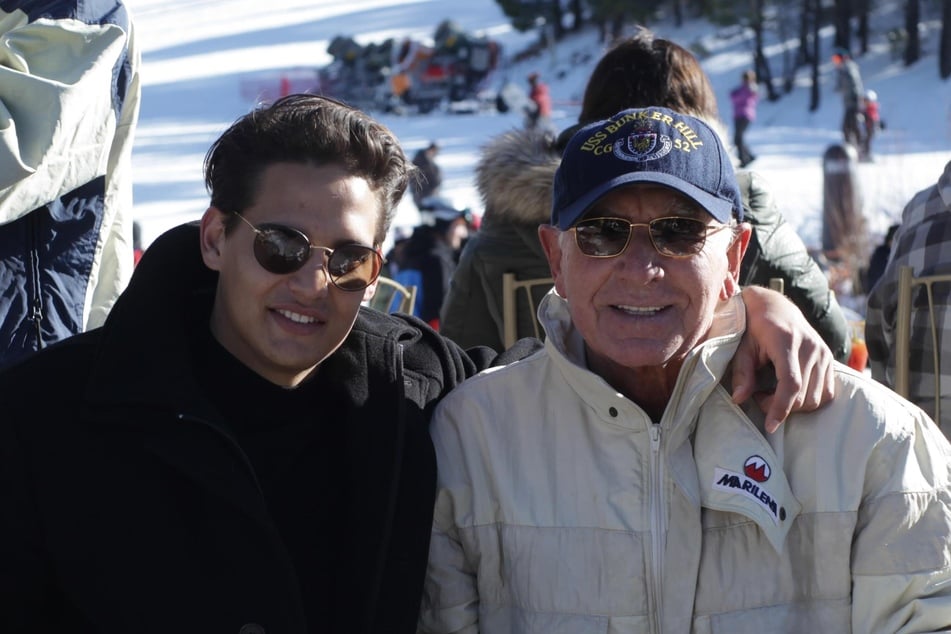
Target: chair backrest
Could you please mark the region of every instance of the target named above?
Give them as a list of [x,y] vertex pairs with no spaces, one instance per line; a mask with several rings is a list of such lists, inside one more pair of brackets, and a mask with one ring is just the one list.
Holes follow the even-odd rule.
[[895,364],[894,391],[908,399],[910,390],[909,384],[911,344],[911,333],[912,315],[914,308],[912,304],[912,294],[915,286],[924,286],[926,292],[931,338],[931,349],[933,356],[935,407],[933,419],[940,424],[941,417],[940,408],[941,396],[940,389],[941,381],[939,335],[940,324],[936,321],[933,285],[940,282],[951,282],[951,273],[930,275],[915,277],[913,268],[907,265],[899,267],[898,302],[897,306],[895,340]]
[[406,286],[384,276],[380,276],[377,281],[377,288],[373,298],[368,302],[370,307],[380,311],[390,313],[398,312],[411,314],[415,301],[417,289],[415,285]]
[[541,338],[541,328],[537,318],[537,308],[532,291],[536,287],[543,286],[550,288],[554,283],[553,278],[549,277],[517,280],[514,273],[504,273],[503,278],[503,342],[506,349],[514,344],[518,337],[517,322],[518,324],[517,306],[518,290],[524,291],[532,318],[532,322],[535,338]]

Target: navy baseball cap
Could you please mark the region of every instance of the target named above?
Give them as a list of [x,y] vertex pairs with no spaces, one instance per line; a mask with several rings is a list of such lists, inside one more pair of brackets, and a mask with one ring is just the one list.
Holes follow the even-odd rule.
[[659,107],[626,109],[610,118],[584,125],[569,140],[554,179],[551,224],[565,231],[580,220],[589,207],[604,195],[618,188],[637,183],[657,184],[678,191],[698,204],[721,223],[728,223],[732,215],[743,221],[743,205],[730,156],[716,132],[701,119]]

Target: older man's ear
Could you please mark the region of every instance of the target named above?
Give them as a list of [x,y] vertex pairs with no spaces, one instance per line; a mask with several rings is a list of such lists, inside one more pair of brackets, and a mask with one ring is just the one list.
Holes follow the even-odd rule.
[[553,225],[543,224],[538,227],[538,233],[540,241],[547,258],[552,275],[555,281],[556,292],[562,297],[566,297],[563,286],[564,282],[560,274],[562,253],[561,245],[562,231]]
[[734,233],[734,237],[727,249],[728,265],[728,274],[725,279],[721,299],[726,299],[740,292],[739,275],[740,277],[740,269],[744,254],[747,249],[752,233],[751,225],[747,223],[740,223],[737,227]]

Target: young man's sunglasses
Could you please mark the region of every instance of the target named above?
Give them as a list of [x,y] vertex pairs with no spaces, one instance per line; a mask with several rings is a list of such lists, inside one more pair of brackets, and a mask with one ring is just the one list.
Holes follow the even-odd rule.
[[267,223],[254,226],[239,213],[234,213],[255,232],[253,252],[258,263],[268,272],[279,275],[289,274],[301,269],[310,258],[312,251],[317,250],[326,255],[323,265],[333,285],[343,291],[362,291],[374,282],[382,270],[383,260],[379,253],[371,247],[357,244],[346,244],[335,249],[311,244],[309,237],[301,231],[281,224]]
[[603,217],[582,220],[570,229],[575,233],[576,243],[580,251],[587,256],[601,258],[615,257],[623,253],[629,244],[634,227],[647,227],[652,245],[659,254],[669,257],[686,258],[697,254],[703,249],[707,235],[731,226],[727,225],[711,226],[700,220],[687,217],[664,217],[654,219],[647,223],[634,223],[622,218]]

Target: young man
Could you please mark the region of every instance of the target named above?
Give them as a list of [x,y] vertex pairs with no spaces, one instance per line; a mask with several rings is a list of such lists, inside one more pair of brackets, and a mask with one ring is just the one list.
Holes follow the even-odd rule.
[[[361,303],[372,296],[382,264],[379,249],[413,169],[391,132],[361,112],[323,97],[296,94],[242,117],[215,142],[206,159],[206,181],[212,200],[199,225],[176,227],[151,244],[104,326],[45,350],[0,375],[0,631],[118,634],[160,632],[310,633],[317,632],[395,633],[415,631],[431,528],[437,466],[427,428],[434,404],[465,378],[490,365],[488,349],[465,352],[416,319],[361,309]],[[797,402],[813,407],[825,392],[827,352],[797,320],[763,318],[761,340],[770,344],[781,382],[774,408],[780,418]]]
[[729,156],[716,133],[701,120],[663,108],[630,109],[580,128],[568,144],[555,179],[551,223],[538,230],[556,283],[538,311],[547,334],[544,351],[467,381],[438,405],[431,427],[439,466],[437,502],[421,628],[426,633],[497,632],[932,632],[951,624],[951,446],[922,411],[879,384],[839,364],[836,370],[836,399],[815,413],[794,416],[776,435],[766,435],[760,412],[736,407],[728,395],[728,370],[746,321],[737,293],[740,264],[751,234]]

